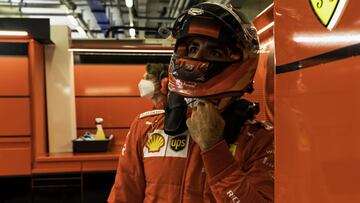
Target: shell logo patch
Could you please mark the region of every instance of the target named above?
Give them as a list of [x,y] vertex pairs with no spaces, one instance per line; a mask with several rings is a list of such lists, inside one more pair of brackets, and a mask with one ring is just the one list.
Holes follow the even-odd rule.
[[339,20],[342,14],[347,3],[347,0],[310,0],[310,4],[314,12],[319,20],[328,30],[332,30],[335,26]]
[[162,146],[163,147],[165,145],[165,141],[164,137],[160,134],[158,133],[154,133],[149,137],[145,145],[147,148],[149,153],[150,152],[159,152]]

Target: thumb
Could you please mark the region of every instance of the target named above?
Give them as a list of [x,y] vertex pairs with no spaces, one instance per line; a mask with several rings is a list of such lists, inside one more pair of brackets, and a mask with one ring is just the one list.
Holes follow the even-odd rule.
[[191,118],[189,118],[186,120],[186,124],[188,128],[191,128],[191,124],[192,126],[191,122]]

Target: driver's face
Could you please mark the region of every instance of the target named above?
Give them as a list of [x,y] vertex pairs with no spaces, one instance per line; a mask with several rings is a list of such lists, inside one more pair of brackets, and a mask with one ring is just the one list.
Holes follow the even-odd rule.
[[231,52],[231,50],[227,46],[219,44],[218,42],[212,41],[208,39],[202,38],[192,38],[187,41],[186,56],[193,58],[202,59],[204,59],[216,61],[223,61],[236,60],[240,58],[242,54]]

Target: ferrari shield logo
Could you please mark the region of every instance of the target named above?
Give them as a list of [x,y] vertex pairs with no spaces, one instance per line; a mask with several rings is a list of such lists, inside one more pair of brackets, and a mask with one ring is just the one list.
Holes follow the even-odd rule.
[[348,0],[310,0],[310,3],[314,12],[319,20],[328,30],[332,30],[335,26],[339,20],[342,14]]

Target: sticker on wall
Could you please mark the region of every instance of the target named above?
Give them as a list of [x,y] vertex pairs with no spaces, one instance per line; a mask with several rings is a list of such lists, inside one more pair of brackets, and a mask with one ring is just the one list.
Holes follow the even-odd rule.
[[319,20],[328,30],[332,30],[338,22],[342,15],[347,3],[347,0],[310,0],[310,4],[312,7],[314,12]]

